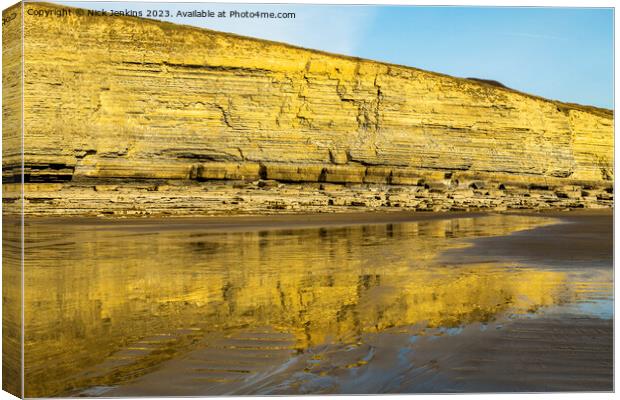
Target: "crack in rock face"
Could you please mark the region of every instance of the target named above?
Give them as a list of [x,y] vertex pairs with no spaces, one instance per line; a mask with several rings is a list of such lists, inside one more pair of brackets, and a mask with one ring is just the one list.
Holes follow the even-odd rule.
[[[269,212],[275,206],[289,212],[345,210],[349,207],[430,210],[471,209],[609,207],[613,204],[613,113],[608,110],[553,101],[515,91],[495,81],[476,78],[461,79],[416,69],[337,55],[218,32],[137,18],[111,17],[36,18],[25,13],[24,154],[22,171],[19,131],[22,110],[6,108],[5,149],[3,160],[5,185],[18,185],[26,177],[25,214],[119,215],[128,204],[137,215]],[[21,49],[7,42],[21,31],[21,21],[15,18],[2,27],[6,43],[4,55],[5,96],[21,100]],[[24,6],[42,11],[55,9],[54,5],[30,3]],[[5,204],[14,203],[16,190],[6,187]],[[116,187],[123,195],[93,188]],[[54,46],[54,55],[43,49]]]

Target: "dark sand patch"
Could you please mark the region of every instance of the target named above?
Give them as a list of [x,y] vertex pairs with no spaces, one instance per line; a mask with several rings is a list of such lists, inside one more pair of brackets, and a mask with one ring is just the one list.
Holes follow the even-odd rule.
[[507,259],[532,264],[540,264],[564,267],[612,266],[613,260],[613,215],[611,210],[603,211],[518,213],[514,215],[522,215],[558,218],[562,223],[545,226],[530,230],[517,232],[510,235],[479,238],[471,241],[472,247],[450,251],[445,254],[444,258],[470,262],[485,260]]
[[[508,320],[487,325],[472,324],[456,334],[449,334],[442,330],[428,330],[424,336],[409,335],[396,330],[364,335],[363,343],[355,345],[330,344],[306,350],[300,355],[286,357],[286,349],[269,350],[250,355],[237,349],[227,350],[207,345],[180,358],[163,364],[158,370],[120,387],[111,389],[104,396],[167,395],[209,395],[290,394],[437,393],[609,391],[613,390],[613,346],[612,321],[585,317],[558,318],[546,317]],[[216,377],[212,371],[220,372]]]
[[[403,392],[417,392],[421,389],[431,392],[536,392],[559,391],[613,391],[613,321],[586,317],[556,317],[517,319],[500,324],[490,324],[484,332],[469,329],[458,335],[441,337],[435,340],[423,340],[415,348],[412,363],[420,366],[418,373],[410,374],[399,389]],[[425,380],[429,370],[435,371],[438,378],[433,386],[426,385]]]

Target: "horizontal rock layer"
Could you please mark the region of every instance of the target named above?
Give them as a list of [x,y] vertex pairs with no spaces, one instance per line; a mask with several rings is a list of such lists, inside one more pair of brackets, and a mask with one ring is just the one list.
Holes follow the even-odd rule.
[[[381,208],[399,206],[419,209],[574,206],[609,206],[612,200],[613,172],[613,115],[612,111],[550,101],[478,80],[460,79],[416,69],[325,53],[245,37],[131,17],[64,16],[44,19],[25,14],[24,107],[24,153],[25,209],[27,214],[113,215],[126,213],[191,215],[218,212],[267,212],[274,202],[288,210],[340,210],[351,201],[362,207]],[[4,182],[18,181],[19,157],[4,157]],[[339,184],[337,196],[325,195],[321,184]],[[373,195],[377,193],[401,193],[398,201]],[[56,7],[44,4],[26,4],[27,9]],[[115,187],[122,195],[111,195],[104,187]]]

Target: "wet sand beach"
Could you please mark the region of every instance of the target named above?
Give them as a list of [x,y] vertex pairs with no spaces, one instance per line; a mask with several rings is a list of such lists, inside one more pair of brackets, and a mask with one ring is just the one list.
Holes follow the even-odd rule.
[[585,212],[485,214],[457,213],[405,213],[314,215],[302,218],[291,216],[240,217],[196,220],[163,220],[81,221],[77,224],[56,220],[27,221],[27,252],[26,309],[36,317],[26,321],[26,394],[32,396],[84,395],[105,396],[332,393],[398,393],[556,391],[612,391],[613,321],[612,212]]
[[295,214],[255,215],[257,216],[241,215],[197,217],[181,217],[117,218],[91,218],[33,217],[26,220],[36,224],[72,227],[76,226],[95,225],[100,229],[120,229],[136,231],[161,231],[187,229],[228,232],[235,231],[255,231],[292,229],[320,228],[363,225],[392,224],[421,221],[479,217],[489,214],[482,212],[425,212],[405,211],[401,212],[389,211],[387,212],[358,212]]
[[509,236],[489,237],[477,240],[473,246],[463,251],[460,255],[471,257],[477,256],[489,259],[508,258],[515,260],[537,262],[543,259],[545,264],[553,264],[567,267],[571,265],[580,266],[593,262],[608,266],[613,264],[613,217],[610,211],[574,211],[570,212],[517,213],[512,215],[540,215],[559,219],[561,223],[542,227],[533,231],[517,232]]

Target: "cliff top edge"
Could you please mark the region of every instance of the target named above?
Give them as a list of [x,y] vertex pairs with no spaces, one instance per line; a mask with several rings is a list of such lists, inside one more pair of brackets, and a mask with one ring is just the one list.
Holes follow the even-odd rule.
[[[352,61],[357,61],[400,68],[432,75],[457,81],[462,83],[489,88],[496,90],[509,92],[540,101],[548,102],[556,105],[560,110],[565,111],[574,110],[584,112],[611,119],[614,117],[614,111],[610,109],[555,100],[517,90],[506,86],[490,79],[474,78],[462,78],[410,66],[345,55],[321,50],[307,48],[283,42],[268,40],[205,28],[142,17],[118,15],[110,17],[117,19],[135,20],[169,29],[182,30],[187,30],[193,32],[206,32],[217,35],[242,39],[252,41],[263,44],[268,44],[281,46],[292,49],[301,50],[309,52]],[[41,7],[71,9],[88,11],[85,9],[47,2],[29,1],[23,1],[24,5]],[[13,8],[23,2],[19,2],[5,9],[5,11]]]

